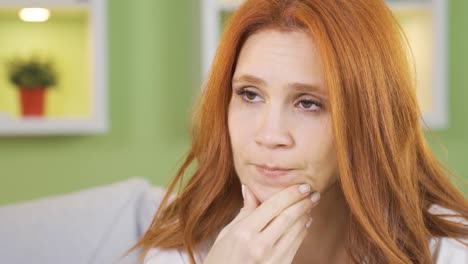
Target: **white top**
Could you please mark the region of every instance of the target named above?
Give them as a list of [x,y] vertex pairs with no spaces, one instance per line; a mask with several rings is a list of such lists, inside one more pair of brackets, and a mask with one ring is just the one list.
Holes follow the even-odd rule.
[[[468,247],[454,239],[445,237],[435,237],[430,240],[429,244],[431,253],[435,264],[468,264]],[[187,252],[176,249],[164,250],[156,248],[152,248],[145,257],[143,264],[165,264],[169,263],[174,264],[190,264],[190,258]],[[205,258],[214,242],[214,238],[213,241],[208,241],[195,248],[195,259],[197,264],[202,264]],[[454,212],[452,211],[437,205],[432,205],[429,211],[433,214],[454,214]],[[446,217],[449,219],[456,221],[466,222],[468,225],[468,221],[453,217]],[[461,239],[463,242],[468,243],[468,239]]]

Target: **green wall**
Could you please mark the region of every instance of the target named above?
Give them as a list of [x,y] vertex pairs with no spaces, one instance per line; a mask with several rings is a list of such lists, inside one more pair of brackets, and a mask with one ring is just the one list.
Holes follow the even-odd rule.
[[0,138],[0,204],[58,194],[138,176],[146,177],[156,184],[164,185],[175,172],[181,158],[188,146],[188,129],[189,115],[196,92],[200,82],[198,24],[198,6],[195,1],[178,0],[164,1],[145,0],[133,1],[108,1],[109,51],[109,87],[110,131],[107,135],[92,136],[32,137]]
[[[167,185],[179,166],[183,155],[189,146],[188,129],[190,113],[201,79],[199,47],[199,8],[196,1],[177,0],[165,1],[140,0],[136,1],[109,1],[109,83],[110,133],[100,136],[0,138],[0,167],[1,171],[0,204],[37,198],[113,182],[136,176],[146,177],[156,185]],[[468,153],[468,125],[466,121],[468,106],[464,105],[468,98],[468,50],[468,34],[465,29],[468,25],[468,17],[463,12],[468,9],[468,2],[463,0],[450,1],[450,61],[449,65],[451,125],[449,129],[435,132],[439,139],[446,147],[449,155],[446,163],[458,174],[468,178],[468,164],[465,160]],[[443,152],[431,141],[437,154],[443,159]]]
[[[436,140],[428,133],[425,134],[437,156],[446,164],[458,175],[468,181],[468,107],[467,103],[468,99],[468,18],[466,12],[468,9],[468,1],[464,0],[448,0],[449,10],[448,21],[449,31],[448,73],[449,87],[448,95],[449,101],[449,121],[450,119],[449,129],[435,131]],[[468,188],[457,184],[464,193],[468,197]],[[439,147],[439,142],[444,146]]]

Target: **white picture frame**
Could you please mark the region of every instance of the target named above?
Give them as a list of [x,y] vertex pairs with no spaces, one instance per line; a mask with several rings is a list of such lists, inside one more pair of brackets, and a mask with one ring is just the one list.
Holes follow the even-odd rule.
[[0,113],[0,136],[63,135],[105,134],[109,130],[107,92],[108,81],[107,38],[107,11],[106,0],[0,0],[0,8],[42,7],[45,8],[78,9],[83,8],[88,9],[89,13],[90,51],[91,54],[89,63],[91,79],[91,114],[85,118],[25,118],[18,119],[9,117]]

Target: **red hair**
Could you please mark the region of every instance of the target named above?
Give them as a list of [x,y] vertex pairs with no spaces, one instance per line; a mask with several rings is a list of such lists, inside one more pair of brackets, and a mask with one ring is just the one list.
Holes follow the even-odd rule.
[[[311,35],[321,55],[330,102],[332,125],[339,171],[339,185],[350,213],[349,230],[347,241],[349,259],[359,264],[365,260],[369,263],[433,263],[428,243],[431,237],[464,238],[468,236],[468,227],[429,212],[430,205],[436,204],[456,212],[461,218],[468,219],[468,202],[447,177],[453,175],[434,156],[427,145],[419,121],[421,114],[417,103],[402,31],[392,13],[382,0],[248,0],[235,12],[221,38],[214,61],[192,120],[192,144],[183,164],[175,176],[149,228],[139,242],[129,250],[140,248],[140,261],[153,246],[163,249],[180,248],[186,250],[194,264],[194,246],[217,233],[234,218],[242,203],[240,182],[234,168],[227,123],[227,112],[232,93],[231,81],[240,49],[247,38],[259,30],[302,31]],[[184,172],[195,161],[196,166],[186,185],[182,187]],[[168,201],[177,182],[180,188],[174,200]]]

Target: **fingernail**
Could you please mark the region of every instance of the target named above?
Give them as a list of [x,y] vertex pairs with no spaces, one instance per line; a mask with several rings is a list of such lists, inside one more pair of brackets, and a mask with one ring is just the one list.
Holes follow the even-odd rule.
[[245,201],[245,186],[246,185],[242,184],[242,188],[241,189],[243,198]]
[[297,188],[299,188],[299,192],[302,194],[304,194],[310,192],[311,188],[309,184],[302,184]]
[[309,228],[310,227],[312,222],[313,222],[313,218],[311,217],[309,217],[309,219],[307,223],[306,224],[306,228]]
[[318,192],[316,192],[312,194],[311,199],[312,203],[315,204],[320,198],[320,193]]

